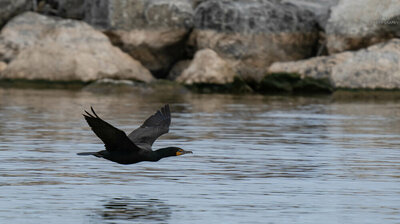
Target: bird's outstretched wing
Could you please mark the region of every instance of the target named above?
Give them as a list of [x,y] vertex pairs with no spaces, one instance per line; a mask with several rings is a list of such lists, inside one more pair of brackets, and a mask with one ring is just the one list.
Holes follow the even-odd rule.
[[171,121],[170,109],[168,104],[159,110],[153,115],[146,119],[142,125],[138,128],[133,131],[128,135],[129,139],[137,145],[142,148],[151,150],[152,145],[158,137],[168,132]]
[[109,151],[121,151],[140,150],[127,136],[125,132],[121,130],[116,128],[110,124],[101,119],[95,112],[91,106],[92,114],[91,114],[85,110],[86,114],[83,114],[84,118],[97,136],[102,140],[105,145],[105,148]]

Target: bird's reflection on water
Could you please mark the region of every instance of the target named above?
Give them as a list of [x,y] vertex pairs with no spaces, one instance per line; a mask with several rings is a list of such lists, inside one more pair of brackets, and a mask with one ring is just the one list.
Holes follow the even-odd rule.
[[165,221],[170,218],[171,214],[170,206],[161,200],[152,198],[145,198],[141,197],[136,199],[125,197],[119,198],[114,198],[105,202],[101,210],[97,212],[100,217],[104,220],[112,221],[121,220],[133,220],[138,221],[142,220],[153,221]]

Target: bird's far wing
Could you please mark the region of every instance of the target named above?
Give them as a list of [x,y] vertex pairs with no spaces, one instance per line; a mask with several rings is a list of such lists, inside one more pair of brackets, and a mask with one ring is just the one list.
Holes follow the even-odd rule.
[[143,148],[147,149],[151,149],[152,144],[154,143],[157,138],[166,133],[168,133],[171,120],[170,109],[168,104],[159,110],[153,115],[146,119],[142,125],[138,128],[131,132],[128,136],[134,143]]
[[95,112],[91,106],[92,114],[86,111],[85,110],[86,114],[83,115],[85,119],[94,132],[103,142],[105,146],[108,151],[119,151],[140,150],[127,136],[125,132],[121,130],[116,128],[110,124],[101,119]]

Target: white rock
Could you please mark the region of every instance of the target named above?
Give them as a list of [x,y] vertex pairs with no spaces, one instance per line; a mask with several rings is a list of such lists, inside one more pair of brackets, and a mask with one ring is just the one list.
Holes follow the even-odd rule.
[[179,82],[186,84],[206,83],[209,84],[225,84],[233,82],[235,73],[231,64],[218,56],[213,50],[209,49],[204,49],[197,52],[189,67],[185,69],[182,73],[176,80]]
[[367,47],[374,44],[385,41],[394,37],[400,37],[400,1],[396,0],[340,0],[340,2],[333,8],[329,19],[326,28],[327,47],[330,54],[350,50],[355,50]]
[[368,48],[353,52],[346,52],[304,60],[292,62],[279,62],[272,64],[269,68],[269,73],[295,73],[299,74],[303,77],[322,78],[326,78],[330,80],[332,85],[337,88],[364,89],[400,89],[400,39],[393,39],[387,42],[374,45]]
[[36,79],[56,81],[70,81],[74,80],[89,81],[105,78],[130,79],[148,82],[153,79],[149,71],[131,57],[112,45],[104,34],[94,29],[85,23],[73,20],[59,20],[33,13],[25,13],[10,22],[7,26],[6,32],[1,34],[7,40],[11,39],[14,44],[16,56],[2,73],[1,78],[20,79],[25,79],[32,80]]

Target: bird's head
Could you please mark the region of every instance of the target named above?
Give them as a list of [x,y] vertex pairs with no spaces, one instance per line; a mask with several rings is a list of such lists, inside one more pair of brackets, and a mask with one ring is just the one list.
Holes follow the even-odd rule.
[[163,148],[156,151],[156,153],[160,155],[161,157],[178,156],[190,153],[192,153],[192,151],[188,151],[181,149],[183,148],[175,147],[166,147],[168,148]]
[[178,147],[171,147],[174,148],[175,154],[177,156],[184,155],[182,154],[194,153],[191,151],[186,151]]

